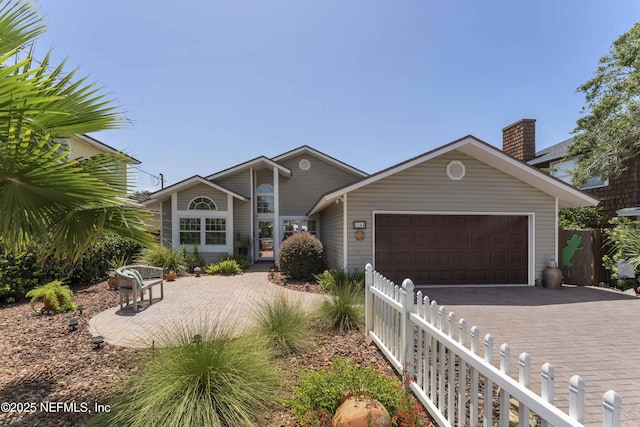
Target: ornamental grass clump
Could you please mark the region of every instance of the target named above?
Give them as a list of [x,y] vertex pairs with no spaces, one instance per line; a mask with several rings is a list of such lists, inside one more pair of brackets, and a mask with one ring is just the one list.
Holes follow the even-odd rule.
[[357,330],[364,316],[364,291],[363,287],[350,281],[345,282],[337,282],[330,290],[331,294],[329,300],[322,303],[319,310],[322,318],[328,323],[331,328],[339,330]]
[[326,261],[322,243],[312,234],[304,232],[295,233],[283,241],[279,249],[279,265],[282,272],[287,276],[293,279],[312,279],[314,275],[322,273],[326,267]]
[[251,338],[237,338],[230,332],[232,328],[224,328],[216,322],[209,326],[202,320],[199,325],[179,325],[168,330],[157,342],[153,356],[146,361],[142,372],[135,376],[128,388],[129,392],[112,405],[109,414],[103,414],[95,420],[97,425],[118,426],[210,426],[217,427],[240,426],[259,426],[278,395],[279,380],[271,362],[271,354],[263,345],[262,341]]
[[144,249],[136,261],[138,264],[161,267],[165,273],[172,271],[179,275],[183,275],[187,270],[186,262],[182,250],[176,250],[170,246],[155,245],[157,246],[149,249]]
[[274,353],[278,357],[284,357],[304,351],[310,347],[311,341],[309,332],[310,326],[309,317],[302,307],[283,293],[280,293],[265,302],[254,312],[256,323],[254,334],[264,340],[266,344]]

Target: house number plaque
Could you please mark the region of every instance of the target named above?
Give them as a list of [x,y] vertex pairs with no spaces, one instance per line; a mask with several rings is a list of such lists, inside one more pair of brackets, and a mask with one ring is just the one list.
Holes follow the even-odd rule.
[[353,221],[353,228],[356,229],[366,229],[366,221]]

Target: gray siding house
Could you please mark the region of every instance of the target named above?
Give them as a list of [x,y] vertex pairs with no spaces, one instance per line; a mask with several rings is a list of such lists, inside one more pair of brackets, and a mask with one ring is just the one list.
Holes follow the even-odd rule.
[[279,243],[291,233],[308,230],[323,242],[330,267],[349,270],[361,269],[370,261],[378,271],[398,283],[408,276],[420,285],[533,285],[551,258],[558,259],[558,210],[563,207],[594,206],[598,201],[572,186],[550,176],[471,136],[468,136],[374,174],[370,175],[307,146],[270,158],[260,157],[206,177],[196,176],[154,193],[147,204],[160,212],[162,226],[161,239],[164,244],[198,246],[209,261],[238,251],[243,241],[250,241],[248,253],[253,261],[277,261]]

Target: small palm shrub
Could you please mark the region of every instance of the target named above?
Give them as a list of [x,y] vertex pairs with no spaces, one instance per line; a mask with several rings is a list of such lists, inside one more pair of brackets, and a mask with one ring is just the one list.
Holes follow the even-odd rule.
[[311,279],[315,274],[319,274],[323,272],[326,266],[326,261],[322,243],[314,236],[306,232],[300,232],[292,235],[282,242],[279,251],[279,263],[281,271],[290,278],[295,279]]
[[307,425],[310,420],[331,419],[337,408],[341,397],[349,393],[366,396],[381,402],[392,417],[400,407],[403,394],[402,385],[398,379],[389,379],[384,377],[374,367],[358,368],[354,361],[341,359],[336,357],[330,367],[316,370],[306,370],[299,378],[299,386],[295,391],[295,398],[288,400],[289,405],[300,424]]
[[208,265],[205,269],[205,272],[209,274],[221,274],[227,276],[239,274],[243,272],[239,265],[237,261],[233,259],[227,259],[216,262],[218,263]]
[[364,290],[360,285],[349,282],[338,282],[331,290],[330,299],[322,303],[320,307],[320,316],[324,318],[331,328],[341,330],[351,330],[358,329],[364,315]]
[[254,315],[256,320],[255,335],[266,341],[266,345],[273,350],[277,357],[283,357],[291,355],[307,349],[310,344],[309,331],[310,323],[306,312],[294,301],[290,299],[283,293],[279,293],[274,297],[266,302],[258,308]]
[[165,273],[172,271],[179,275],[184,274],[187,270],[186,263],[182,251],[176,250],[170,246],[158,245],[152,248],[143,250],[137,259],[136,262],[140,264],[164,268],[163,269]]
[[227,256],[220,259],[220,261],[229,260],[235,260],[238,265],[243,271],[250,267],[251,264],[247,256],[241,255],[234,255],[232,256]]
[[96,425],[107,426],[210,426],[217,427],[240,426],[257,426],[262,422],[264,413],[271,408],[279,389],[279,379],[270,359],[270,354],[258,339],[234,338],[230,330],[215,325],[209,326],[203,323],[199,328],[192,325],[181,325],[168,331],[165,337],[160,338],[162,347],[156,349],[153,357],[147,360],[141,373],[135,376],[128,388],[129,392],[114,402],[109,413],[105,413],[95,420]]

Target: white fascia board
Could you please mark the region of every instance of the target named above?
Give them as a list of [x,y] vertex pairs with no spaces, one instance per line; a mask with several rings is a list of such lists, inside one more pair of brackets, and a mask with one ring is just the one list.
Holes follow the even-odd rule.
[[289,177],[292,175],[292,171],[287,168],[264,156],[259,157],[215,173],[206,177],[206,179],[210,180],[215,179],[219,179],[225,176],[238,172],[247,168],[253,168],[261,163],[266,163],[267,167],[272,167],[278,169],[279,173],[285,176]]
[[248,199],[241,195],[209,181],[199,176],[194,176],[187,179],[157,192],[156,192],[151,200],[155,200],[157,201],[163,197],[184,189],[196,184],[201,183],[215,189],[225,193],[243,201],[247,201]]
[[307,152],[320,158],[341,168],[349,171],[362,177],[366,177],[370,175],[369,174],[341,161],[323,153],[306,145],[293,150],[282,154],[272,158],[272,160],[276,161],[280,161],[287,158],[297,155],[301,153]]
[[348,186],[324,195],[309,212],[308,215],[312,215],[323,209],[332,201],[345,194],[435,158],[451,151],[457,150],[481,161],[536,188],[545,193],[559,199],[562,207],[596,206],[599,201],[578,189],[550,176],[507,155],[498,149],[478,140],[473,137],[469,136],[389,168]]

